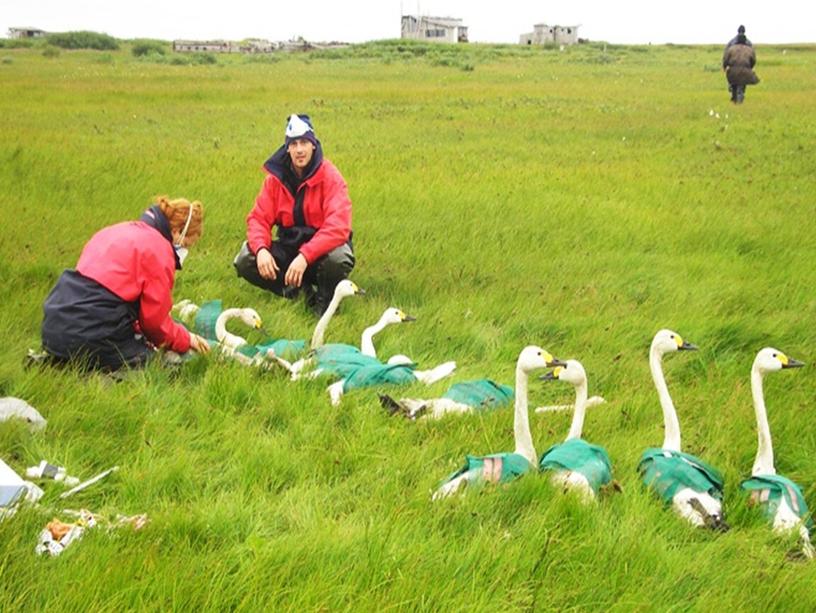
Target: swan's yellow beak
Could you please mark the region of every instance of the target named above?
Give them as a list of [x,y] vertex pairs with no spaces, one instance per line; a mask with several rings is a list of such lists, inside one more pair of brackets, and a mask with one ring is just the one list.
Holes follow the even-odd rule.
[[777,353],[777,358],[781,363],[783,368],[788,368],[803,367],[804,363],[789,357],[785,354],[781,353]]
[[563,368],[562,366],[558,366],[551,371],[546,373],[539,378],[542,380],[554,380],[558,379]]

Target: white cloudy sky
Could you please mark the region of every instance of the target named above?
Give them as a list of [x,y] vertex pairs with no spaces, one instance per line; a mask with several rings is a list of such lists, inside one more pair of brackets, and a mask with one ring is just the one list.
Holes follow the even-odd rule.
[[94,30],[122,38],[153,37],[157,38],[234,39],[254,37],[280,41],[299,36],[314,41],[338,40],[352,42],[398,37],[401,13],[463,18],[472,42],[518,42],[518,35],[532,30],[532,24],[579,25],[579,37],[616,43],[723,43],[730,38],[741,23],[746,25],[748,37],[756,43],[816,42],[816,0],[592,0],[555,0],[548,2],[525,0],[504,0],[497,2],[470,0],[229,0],[0,0],[0,36],[5,36],[9,27],[34,27],[48,31]]

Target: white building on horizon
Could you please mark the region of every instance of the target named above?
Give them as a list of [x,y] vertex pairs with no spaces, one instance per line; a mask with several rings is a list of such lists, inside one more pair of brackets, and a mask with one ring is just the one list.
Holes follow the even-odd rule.
[[525,45],[570,45],[578,42],[578,26],[550,26],[546,24],[535,24],[533,32],[520,35],[519,43]]
[[458,18],[403,15],[401,22],[401,38],[427,41],[432,42],[445,42],[449,43],[468,42],[468,28],[463,24],[463,20]]

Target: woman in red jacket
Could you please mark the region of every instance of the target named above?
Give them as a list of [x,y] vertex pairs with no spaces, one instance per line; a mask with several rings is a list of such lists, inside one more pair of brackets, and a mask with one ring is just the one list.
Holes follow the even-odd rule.
[[[284,143],[265,163],[264,168],[268,173],[253,208],[247,217],[247,239],[233,262],[239,276],[259,287],[292,299],[303,286],[310,308],[321,315],[332,298],[335,285],[348,276],[355,263],[351,239],[351,205],[345,180],[335,166],[323,156],[322,146],[316,137],[309,116],[293,114],[288,117]],[[277,227],[277,235],[273,241],[272,226]]]
[[188,248],[201,237],[203,226],[203,209],[201,203],[162,197],[136,221],[119,223],[100,230],[85,245],[75,270],[65,270],[45,301],[42,340],[46,353],[56,362],[76,360],[90,368],[108,371],[143,365],[158,347],[181,353],[191,350],[204,353],[210,350],[206,340],[173,321],[170,315],[175,271],[180,269]]

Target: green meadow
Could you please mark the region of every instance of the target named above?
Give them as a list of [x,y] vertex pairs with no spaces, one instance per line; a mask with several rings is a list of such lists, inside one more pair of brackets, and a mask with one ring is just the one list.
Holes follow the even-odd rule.
[[[24,398],[49,420],[45,432],[31,433],[21,422],[0,423],[0,457],[19,472],[45,458],[84,479],[116,464],[119,472],[63,503],[59,484],[47,483],[41,504],[0,523],[0,611],[240,610],[603,611],[816,610],[816,564],[791,559],[794,540],[774,535],[737,486],[751,471],[757,436],[748,373],[757,350],[772,345],[808,366],[766,377],[765,390],[777,470],[800,484],[812,509],[816,506],[816,222],[816,46],[757,46],[759,85],[749,87],[744,105],[732,106],[720,66],[722,47],[580,45],[565,50],[483,45],[437,47],[394,41],[266,59],[217,56],[215,64],[112,52],[0,48],[0,339],[0,395]],[[590,391],[608,401],[588,411],[583,437],[608,449],[621,490],[588,507],[535,474],[432,504],[429,494],[467,455],[513,450],[512,409],[415,423],[385,414],[374,390],[351,391],[335,409],[320,382],[289,382],[283,373],[258,371],[208,356],[170,372],[155,364],[121,382],[68,370],[24,369],[26,350],[38,347],[43,301],[63,269],[73,267],[85,242],[102,226],[139,216],[157,194],[198,199],[205,207],[205,234],[177,276],[173,297],[256,308],[271,335],[308,339],[315,322],[301,301],[285,302],[239,281],[231,264],[245,234],[244,220],[263,181],[262,163],[282,143],[285,117],[292,112],[309,113],[326,152],[350,184],[357,265],[352,277],[368,295],[346,299],[327,332],[327,341],[352,342],[391,305],[417,317],[376,337],[381,355],[408,354],[426,368],[451,359],[459,363],[452,379],[392,391],[397,395],[433,397],[456,381],[484,377],[512,385],[516,358],[524,345],[538,344],[559,357],[580,359],[588,372]],[[641,485],[635,468],[642,451],[663,441],[662,415],[648,366],[648,344],[660,328],[672,328],[701,349],[665,357],[664,372],[679,415],[684,449],[719,467],[726,479],[725,506],[730,532],[717,534],[688,527]],[[54,559],[34,555],[39,531],[66,507],[90,509],[105,518],[146,512],[151,522],[141,531],[93,529]],[[571,414],[530,413],[538,453],[567,436]],[[530,406],[573,402],[571,385],[530,379]],[[236,323],[233,331],[261,340]]]

